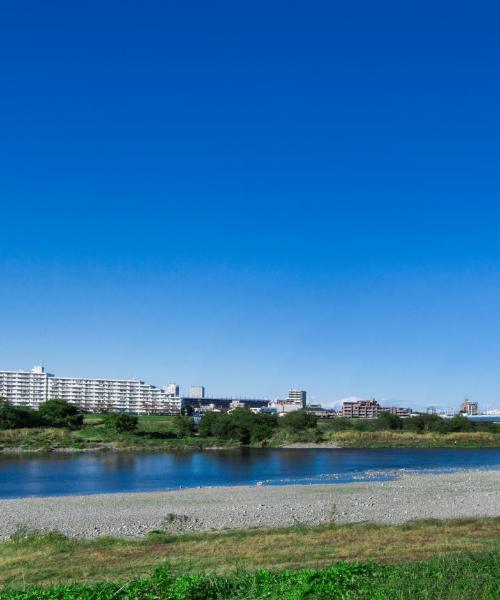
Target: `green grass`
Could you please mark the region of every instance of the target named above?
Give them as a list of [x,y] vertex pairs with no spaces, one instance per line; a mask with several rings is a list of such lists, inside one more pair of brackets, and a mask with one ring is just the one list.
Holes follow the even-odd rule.
[[440,433],[423,433],[387,431],[344,431],[340,432],[324,431],[323,440],[342,447],[361,448],[471,448],[500,447],[500,435],[496,433],[480,432],[461,432],[444,434]]
[[[369,524],[311,527],[303,526],[292,528],[269,530],[249,530],[172,535],[156,531],[141,539],[104,538],[88,539],[70,538],[58,533],[20,531],[8,541],[0,543],[0,586],[21,589],[28,585],[61,585],[69,583],[124,582],[130,580],[132,572],[135,577],[151,575],[156,568],[166,565],[174,575],[196,575],[206,573],[228,576],[243,570],[247,572],[271,568],[275,570],[328,567],[340,561],[363,561],[374,560],[386,564],[412,560],[425,561],[439,555],[500,552],[500,518],[443,521],[417,521],[395,526]],[[165,514],[165,521],[170,522],[173,516]]]
[[239,572],[228,576],[210,574],[174,576],[168,568],[160,568],[150,577],[132,580],[125,583],[104,583],[93,585],[73,584],[45,589],[27,587],[22,591],[7,590],[0,594],[1,600],[133,600],[167,599],[172,600],[327,600],[371,599],[377,600],[497,600],[500,594],[500,552],[492,552],[487,554],[438,557],[426,562],[408,562],[396,565],[384,565],[372,562],[365,564],[340,562],[331,567],[278,571]]
[[89,450],[118,450],[122,449],[137,450],[155,450],[198,449],[215,446],[220,447],[235,446],[234,442],[195,436],[179,437],[176,428],[176,422],[174,417],[143,416],[139,418],[138,430],[133,433],[118,433],[111,428],[106,426],[102,417],[98,415],[86,415],[83,428],[75,431],[57,428],[43,428],[0,430],[0,450],[48,451],[60,449]]

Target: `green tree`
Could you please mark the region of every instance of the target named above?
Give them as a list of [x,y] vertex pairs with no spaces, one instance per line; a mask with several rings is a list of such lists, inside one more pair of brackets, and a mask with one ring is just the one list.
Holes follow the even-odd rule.
[[250,442],[259,443],[269,438],[277,426],[277,417],[273,415],[255,414],[245,408],[238,408],[229,413],[220,413],[210,412],[205,414],[200,423],[199,430],[200,436],[207,437],[212,436],[227,440],[236,440],[243,444],[249,444]]
[[443,419],[443,432],[464,432],[473,431],[475,428],[475,424],[465,417],[461,415],[456,415],[449,419]]
[[39,414],[31,408],[15,406],[5,400],[0,398],[0,429],[9,429],[28,428],[40,426],[42,424]]
[[206,413],[202,418],[199,425],[199,432],[200,436],[205,437],[211,437],[215,435],[215,426],[218,421],[224,417],[224,414],[211,411]]
[[112,413],[107,415],[105,421],[108,426],[112,428],[119,433],[128,433],[136,431],[138,426],[138,416],[133,414],[123,413]]
[[298,432],[310,429],[316,428],[317,424],[317,419],[316,415],[301,410],[288,413],[279,419],[280,425],[294,432]]
[[403,427],[403,419],[396,415],[389,412],[382,412],[375,421],[376,428],[380,430],[401,430]]
[[79,429],[83,424],[83,415],[80,414],[77,407],[63,400],[57,399],[52,399],[40,405],[38,412],[44,424],[50,427],[66,427],[70,429]]
[[195,425],[193,419],[189,416],[178,416],[174,418],[174,423],[178,437],[185,437],[193,435],[195,431]]
[[251,443],[260,443],[266,441],[272,436],[278,425],[278,419],[277,415],[265,414],[257,413],[259,414],[254,415],[254,420],[251,431]]

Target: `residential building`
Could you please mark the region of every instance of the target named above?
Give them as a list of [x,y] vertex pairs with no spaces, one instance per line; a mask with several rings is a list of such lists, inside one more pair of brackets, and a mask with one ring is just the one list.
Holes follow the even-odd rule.
[[77,406],[84,412],[127,412],[139,414],[180,414],[181,398],[167,395],[164,390],[137,379],[124,380],[58,377],[52,374],[46,373],[43,367],[37,365],[30,371],[0,372],[0,396],[15,405],[37,408],[48,399],[59,398]]
[[350,418],[373,419],[378,417],[383,413],[388,412],[402,418],[406,418],[411,416],[412,412],[410,408],[396,407],[383,407],[374,399],[368,400],[344,401],[342,409],[339,413],[339,416],[346,418]]
[[283,399],[277,399],[269,403],[268,407],[274,409],[278,415],[283,415],[287,413],[303,410],[302,404],[293,400]]
[[406,418],[411,417],[413,413],[411,408],[405,407],[392,407],[386,408],[382,407],[380,412],[390,412],[390,413],[400,417],[401,418]]
[[362,418],[366,419],[377,418],[381,411],[381,406],[375,399],[370,400],[344,401],[341,413],[341,416],[345,418]]
[[180,393],[180,388],[178,384],[174,383],[169,383],[162,388],[166,395],[170,397],[179,397]]
[[36,365],[29,371],[0,371],[0,398],[6,399],[14,405],[35,408],[47,400],[48,388],[48,375],[45,371],[44,367],[40,365]]

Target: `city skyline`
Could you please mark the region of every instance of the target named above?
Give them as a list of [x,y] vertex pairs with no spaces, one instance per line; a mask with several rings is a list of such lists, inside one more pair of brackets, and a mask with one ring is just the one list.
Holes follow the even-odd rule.
[[[257,396],[242,395],[241,393],[222,394],[207,392],[206,386],[182,386],[175,382],[160,384],[152,384],[139,377],[95,377],[91,375],[61,375],[46,371],[44,363],[40,362],[29,369],[0,369],[0,399],[10,399],[8,394],[2,394],[2,376],[10,375],[32,376],[36,378],[43,376],[45,380],[45,399],[63,397],[67,393],[72,400],[86,401],[90,404],[95,404],[95,399],[91,399],[94,390],[90,393],[89,398],[85,398],[84,390],[79,385],[76,394],[71,388],[72,382],[96,382],[103,381],[111,384],[124,383],[134,383],[141,384],[150,401],[152,392],[162,395],[164,401],[168,401],[168,398],[201,399],[208,400],[212,398],[219,398],[241,400],[256,398]],[[337,399],[319,400],[313,397],[307,400],[308,394],[307,390],[290,386],[288,390],[288,400],[300,401],[303,406],[320,404],[323,408],[339,410],[344,403],[361,402],[376,400],[373,394],[364,398],[352,395]],[[456,406],[435,403],[422,407],[406,407],[420,409],[430,409],[444,412],[457,413]],[[495,406],[480,404],[477,400],[471,401],[467,397],[460,401],[460,407],[468,403],[479,405],[482,411],[498,410]],[[266,394],[260,394],[259,398],[271,402],[283,401],[285,397],[283,393],[272,398]],[[379,398],[380,403],[391,402],[386,398]],[[39,383],[35,383],[35,396],[38,392]],[[59,388],[57,382],[67,382],[64,386]],[[59,389],[63,392],[62,396],[59,394]],[[183,394],[183,389],[189,390]],[[69,389],[66,384],[70,384]]]
[[317,1],[306,5],[253,2],[180,4],[107,2],[82,6],[57,0],[47,5],[28,1],[29,9],[0,6],[2,93],[0,100],[0,215],[0,366],[11,370],[43,360],[63,373],[122,378],[137,376],[158,386],[173,380],[189,385],[200,383],[221,395],[276,396],[295,384],[309,390],[311,403],[354,396],[421,408],[431,405],[454,406],[466,397],[500,409],[500,311],[500,178],[498,10],[459,6],[345,5]]

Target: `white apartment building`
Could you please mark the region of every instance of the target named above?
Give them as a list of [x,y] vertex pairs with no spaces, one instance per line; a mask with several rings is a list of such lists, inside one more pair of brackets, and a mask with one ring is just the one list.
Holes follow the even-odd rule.
[[305,390],[290,389],[288,392],[288,399],[277,399],[269,403],[268,407],[276,411],[278,415],[283,415],[287,413],[298,411],[306,408],[306,400],[307,394]]
[[0,371],[0,397],[16,405],[36,408],[47,399],[48,387],[48,378],[42,366],[37,365],[30,371]]
[[181,414],[181,398],[168,395],[165,391],[137,379],[123,380],[57,377],[45,372],[44,368],[38,365],[30,371],[0,371],[0,396],[15,405],[28,406],[35,409],[48,399],[59,398],[77,406],[84,412],[128,412],[138,414]]
[[168,384],[162,387],[163,391],[167,394],[165,395],[177,397],[180,395],[180,388],[178,384],[174,383],[168,383]]

